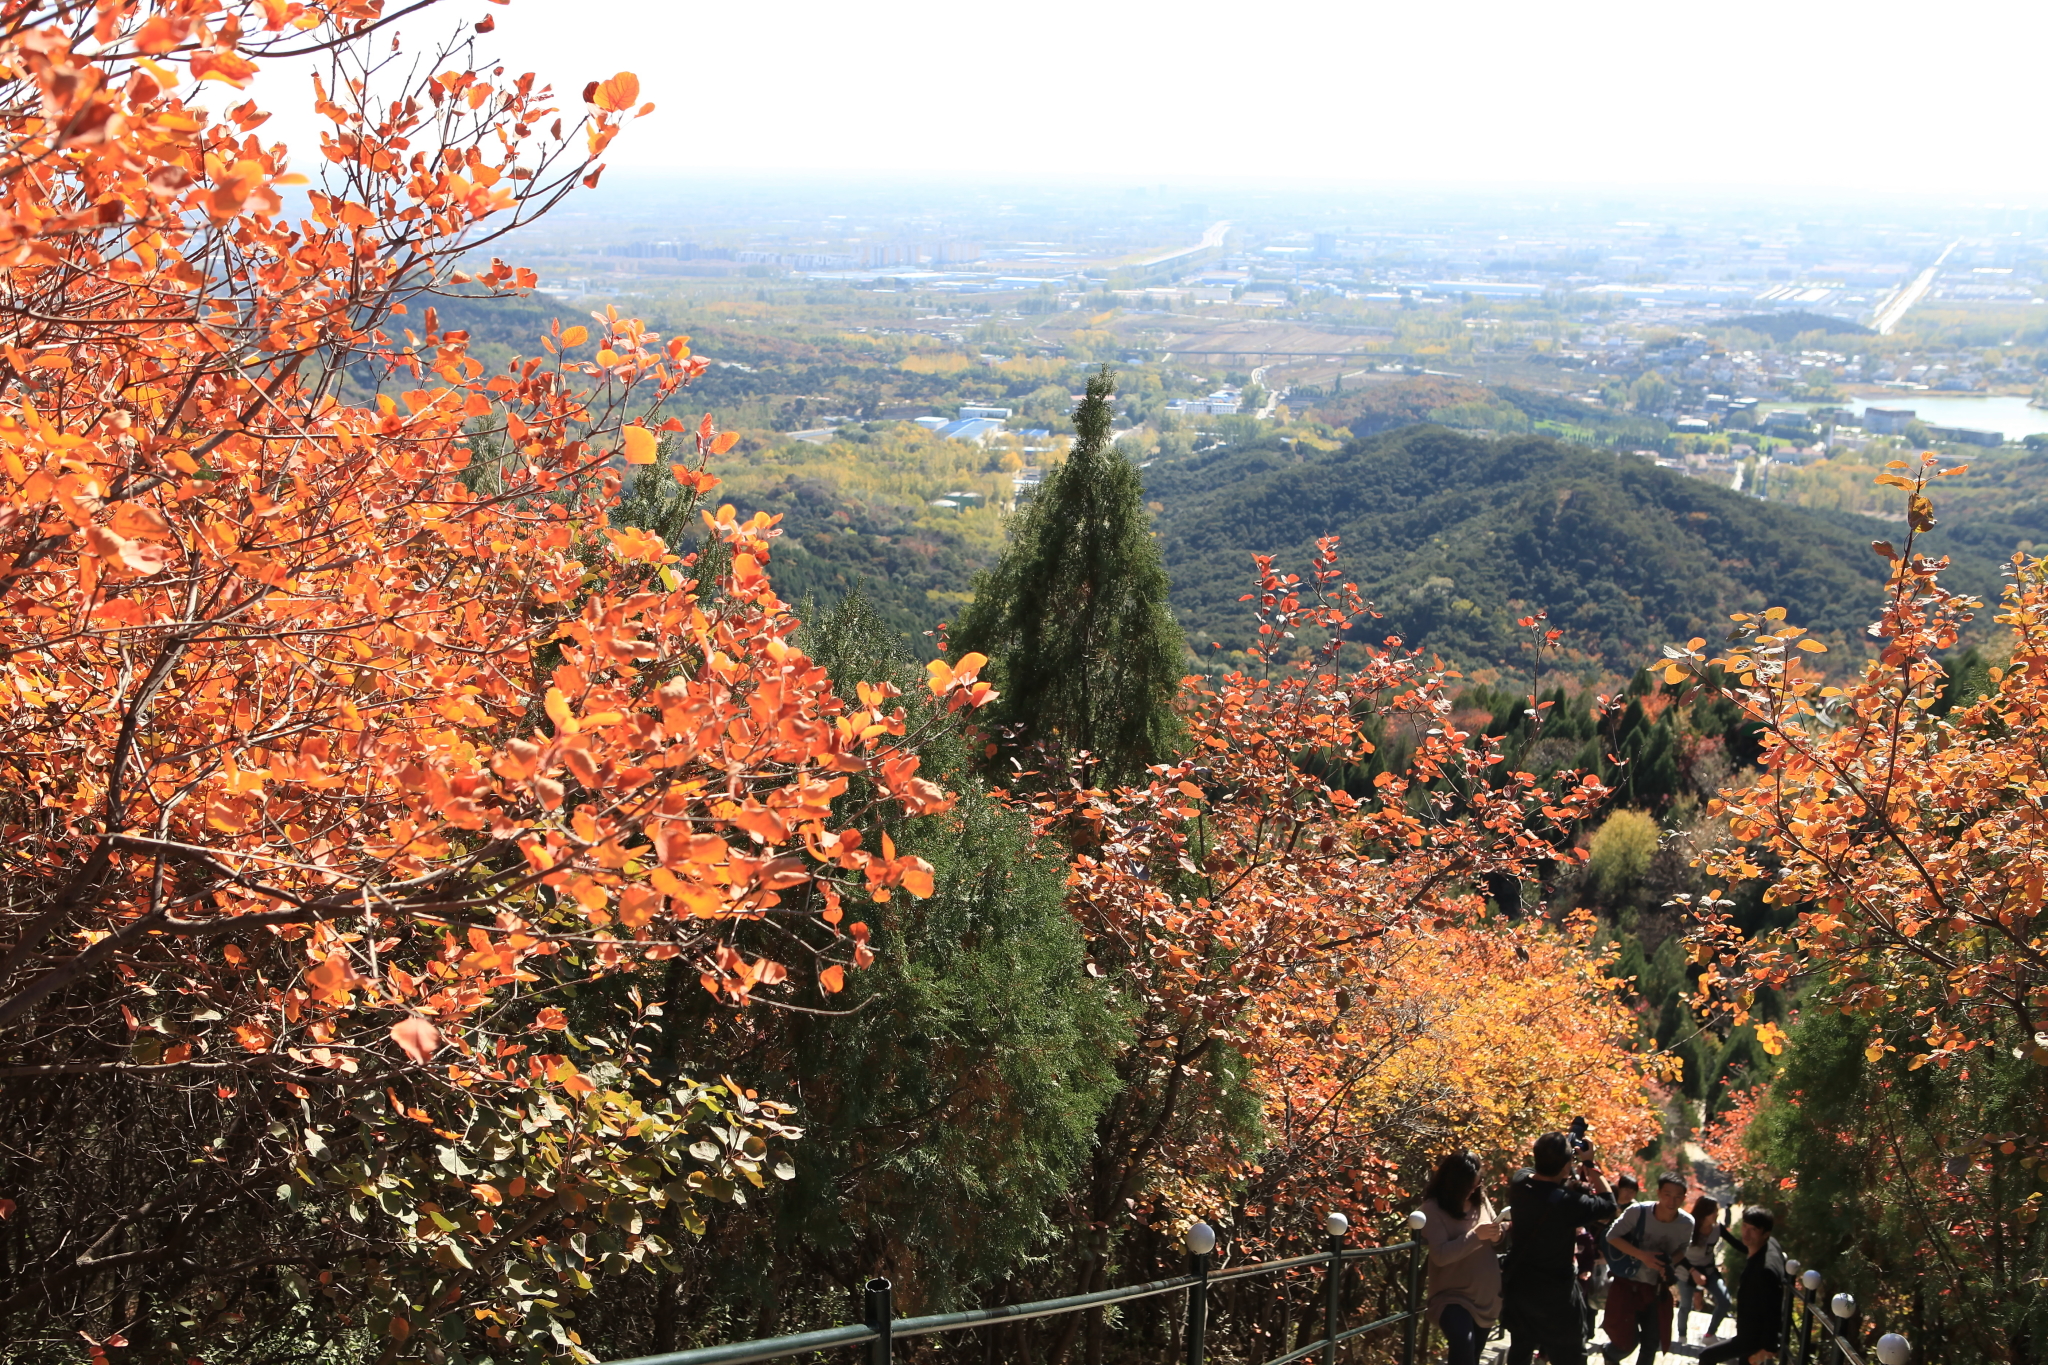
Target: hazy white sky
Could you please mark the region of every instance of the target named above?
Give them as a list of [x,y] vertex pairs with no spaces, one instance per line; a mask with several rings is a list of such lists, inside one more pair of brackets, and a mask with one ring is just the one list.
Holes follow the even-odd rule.
[[[1040,0],[1006,4],[761,0],[704,5],[670,0],[455,0],[406,24],[407,40],[421,40],[486,11],[498,21],[482,50],[553,81],[572,101],[588,79],[632,69],[660,110],[631,128],[609,160],[618,168],[959,172],[987,180],[1087,171],[1152,180],[1277,178],[1372,182],[1724,185],[1916,190],[2048,205],[2038,56],[2048,45],[2048,5],[2038,0],[1725,0],[1707,5],[1637,0],[1461,0],[1453,4],[1272,0],[1254,6],[1205,0]],[[280,109],[276,130],[297,145],[306,124]],[[261,94],[276,109],[286,93],[266,78]]]

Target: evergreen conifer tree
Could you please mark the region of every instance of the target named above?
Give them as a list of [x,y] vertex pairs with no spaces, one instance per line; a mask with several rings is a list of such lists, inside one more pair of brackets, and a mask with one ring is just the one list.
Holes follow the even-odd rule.
[[991,722],[1015,746],[1040,746],[1081,764],[1084,780],[1095,786],[1134,779],[1171,753],[1178,727],[1171,706],[1185,667],[1186,639],[1167,609],[1168,579],[1150,526],[1138,470],[1110,441],[1115,374],[1106,364],[1093,376],[1073,418],[1078,436],[1068,460],[1051,474],[1015,522],[1011,543],[993,570],[977,577],[975,599],[950,635],[955,656],[978,651],[993,660],[988,675],[1002,693]]

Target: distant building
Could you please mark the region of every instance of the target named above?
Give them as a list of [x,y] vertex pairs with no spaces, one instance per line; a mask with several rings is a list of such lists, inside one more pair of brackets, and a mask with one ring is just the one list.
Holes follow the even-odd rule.
[[1045,471],[1041,468],[1029,467],[1013,472],[1013,489],[1019,493],[1039,487],[1043,481]]
[[1902,434],[1909,423],[1916,419],[1916,410],[1904,408],[1888,408],[1866,407],[1862,422],[1864,429],[1875,434],[1891,435]]
[[934,415],[919,416],[915,420],[916,424],[931,430],[938,431],[949,425],[952,419]]
[[962,405],[957,416],[964,419],[970,418],[991,419],[1005,421],[1011,417],[1013,410],[1005,407]]
[[1499,281],[1461,279],[1432,281],[1426,286],[1430,292],[1441,295],[1469,294],[1475,297],[1498,298],[1540,298],[1550,286],[1538,283],[1519,283]]
[[1986,446],[1998,446],[2004,442],[2003,432],[1961,427],[1939,427],[1929,426],[1929,433],[1937,439],[1958,443]]
[[1711,432],[1712,422],[1704,416],[1684,416],[1677,419],[1673,425],[1675,430],[1681,433],[1697,434]]
[[1242,408],[1242,397],[1239,391],[1225,387],[1202,399],[1186,399],[1174,400],[1167,405],[1167,412],[1180,416],[1215,415],[1237,415]]
[[984,443],[993,436],[1001,432],[1004,424],[1001,420],[985,418],[963,418],[937,428],[935,433],[945,438]]

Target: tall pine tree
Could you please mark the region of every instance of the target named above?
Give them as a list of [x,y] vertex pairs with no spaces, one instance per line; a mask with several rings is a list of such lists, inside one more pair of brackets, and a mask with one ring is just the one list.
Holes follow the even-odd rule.
[[1037,747],[1079,765],[1091,786],[1134,780],[1173,751],[1178,725],[1171,706],[1185,668],[1186,640],[1167,609],[1168,579],[1146,514],[1140,472],[1110,442],[1115,374],[1106,364],[1091,379],[1073,418],[1079,436],[1067,461],[1052,473],[1016,519],[1010,545],[993,570],[978,577],[974,600],[950,636],[955,655],[978,651],[993,660],[988,675],[1002,693],[991,720],[1015,748]]

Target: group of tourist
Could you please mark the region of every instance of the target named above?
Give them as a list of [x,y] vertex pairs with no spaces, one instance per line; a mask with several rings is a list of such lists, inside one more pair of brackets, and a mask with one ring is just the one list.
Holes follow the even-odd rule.
[[[1507,1365],[1527,1365],[1538,1352],[1551,1365],[1585,1365],[1593,1333],[1593,1305],[1604,1292],[1605,1365],[1621,1365],[1633,1355],[1647,1365],[1672,1344],[1674,1313],[1680,1341],[1695,1303],[1710,1314],[1702,1365],[1763,1365],[1779,1356],[1785,1269],[1770,1210],[1754,1205],[1741,1211],[1739,1235],[1723,1225],[1721,1202],[1703,1194],[1686,1209],[1687,1181],[1675,1172],[1660,1175],[1648,1200],[1632,1177],[1619,1174],[1611,1187],[1582,1131],[1545,1133],[1534,1142],[1531,1166],[1512,1178],[1505,1212],[1497,1212],[1484,1192],[1479,1163],[1465,1152],[1443,1158],[1421,1200],[1431,1288],[1426,1312],[1448,1340],[1447,1365],[1474,1365],[1497,1323],[1511,1335]],[[1745,1255],[1733,1300],[1734,1335],[1723,1341],[1717,1335],[1732,1306],[1715,1253],[1724,1241]]]

